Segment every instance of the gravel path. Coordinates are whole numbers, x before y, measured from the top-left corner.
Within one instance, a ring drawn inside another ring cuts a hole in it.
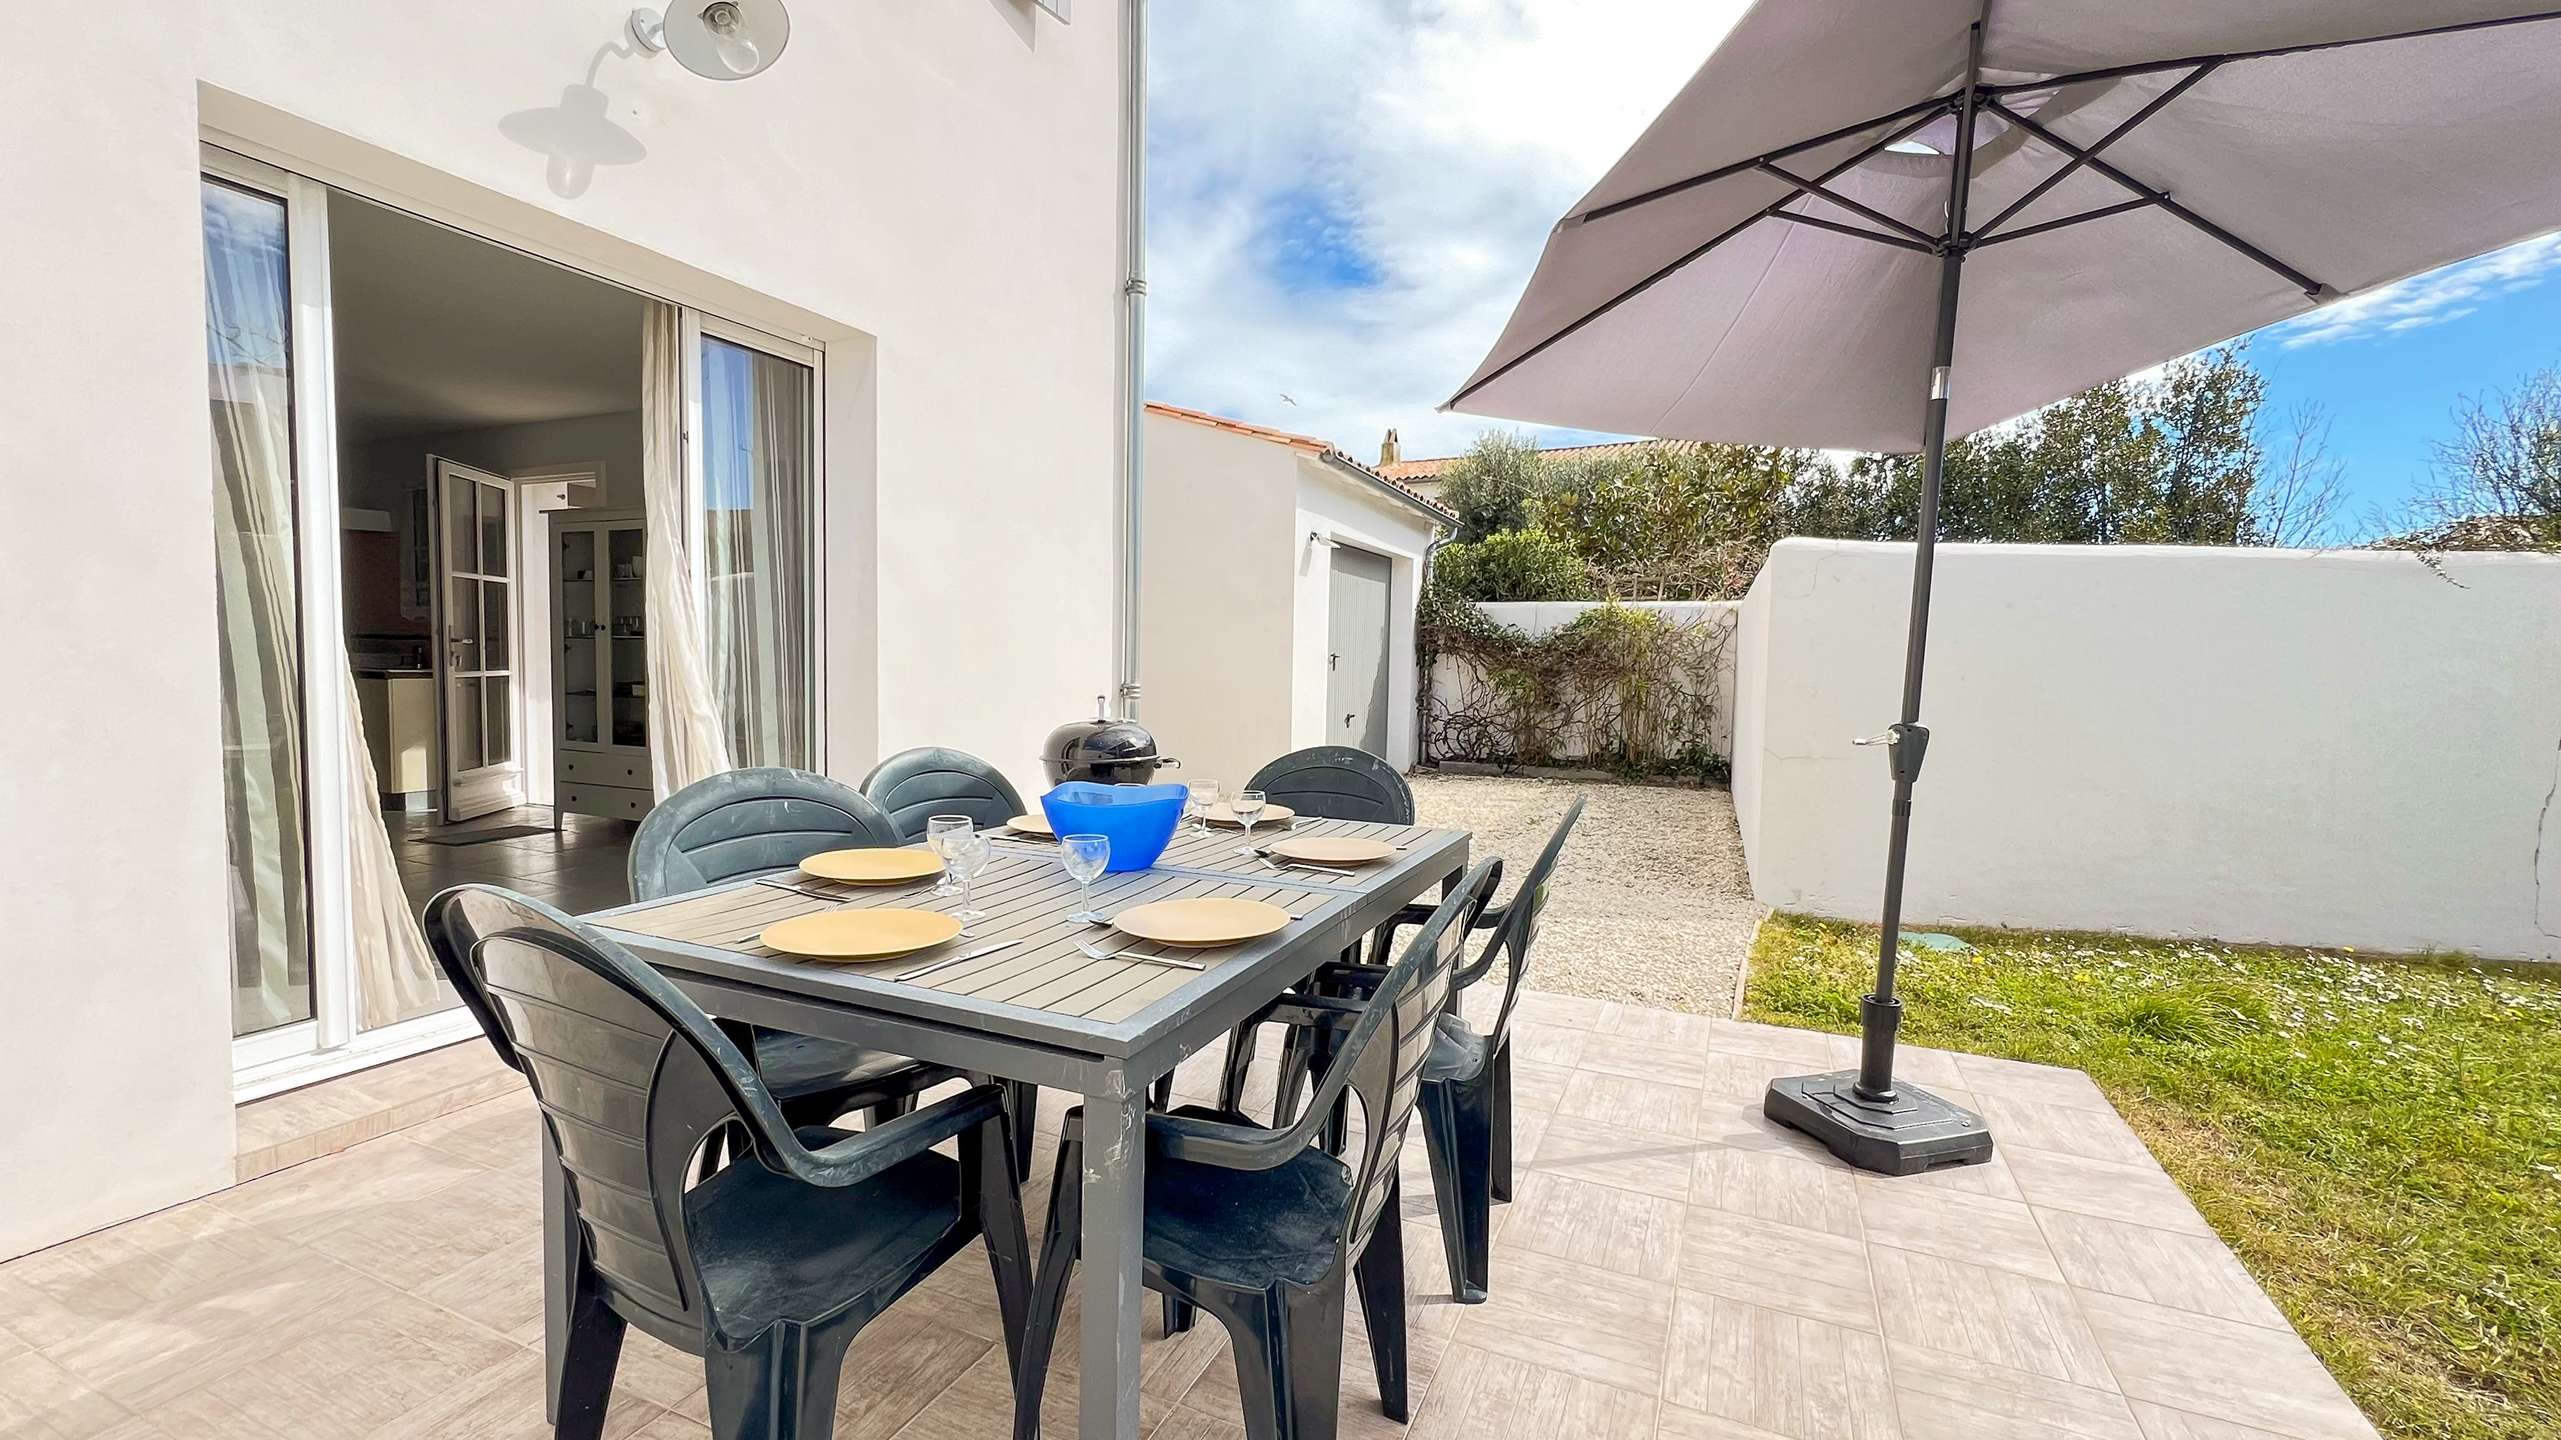
[[[1751,897],[1728,791],[1540,779],[1426,774],[1411,777],[1422,823],[1471,829],[1477,858],[1498,854],[1506,861],[1502,894],[1509,895],[1578,790],[1589,793],[1590,804],[1559,861],[1555,886],[1526,982],[1533,988],[1708,1014],[1730,1015],[1738,977],[1763,910]]]

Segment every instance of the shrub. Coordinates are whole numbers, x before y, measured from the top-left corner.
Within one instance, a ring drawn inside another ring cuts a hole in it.
[[[1433,584],[1457,598],[1476,601],[1537,601],[1590,599],[1595,597],[1585,565],[1569,545],[1542,530],[1503,530],[1476,542],[1451,544],[1438,552],[1433,561]]]

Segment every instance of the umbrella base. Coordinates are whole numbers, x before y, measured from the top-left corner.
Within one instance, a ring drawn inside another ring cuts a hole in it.
[[[1911,1085],[1898,1086],[1890,1101],[1868,1101],[1855,1094],[1858,1071],[1773,1079],[1765,1095],[1764,1113],[1770,1118],[1813,1137],[1847,1164],[1876,1174],[1907,1175],[1949,1165],[1989,1160],[1993,1147],[1987,1123],[1981,1116]]]

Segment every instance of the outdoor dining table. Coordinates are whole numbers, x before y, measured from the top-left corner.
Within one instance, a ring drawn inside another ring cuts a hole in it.
[[[1236,829],[1180,833],[1151,869],[1106,875],[1093,889],[1099,911],[1179,897],[1235,897],[1270,901],[1293,916],[1284,930],[1243,945],[1177,951],[1071,918],[1081,904],[1048,839],[992,830],[993,856],[975,881],[973,902],[984,914],[964,937],[927,952],[862,964],[800,962],[760,945],[758,935],[779,920],[845,905],[959,909],[959,893],[937,894],[933,879],[892,886],[835,884],[785,872],[583,916],[658,969],[720,1021],[814,1035],[1080,1095],[1084,1109],[1080,1434],[1087,1440],[1119,1440],[1139,1434],[1143,1122],[1150,1083],[1220,1037],[1435,886],[1453,882],[1467,865],[1470,838],[1461,830],[1299,818],[1287,835],[1370,837],[1399,848],[1393,859],[1343,872],[1284,869],[1247,853]],[[577,1234],[561,1170],[545,1133],[544,1258],[546,1345],[555,1415]],[[1009,939],[1016,945],[902,980],[899,975]],[[1255,847],[1283,838],[1280,827],[1259,826]],[[1091,959],[1087,943],[1116,954]]]

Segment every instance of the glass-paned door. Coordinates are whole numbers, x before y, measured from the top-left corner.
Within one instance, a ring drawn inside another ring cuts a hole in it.
[[[255,1034],[313,1019],[310,895],[301,709],[302,665],[293,436],[291,307],[286,201],[208,176],[201,183],[217,589],[216,612],[229,895],[232,1009],[235,1037]]]
[[[436,658],[442,699],[444,818],[451,823],[522,803],[522,767],[518,759],[512,487],[501,477],[440,458],[432,460],[431,497],[436,514],[436,565],[440,586],[436,627],[442,643]]]
[[[707,662],[733,763],[743,766],[812,764],[815,672],[816,369],[753,335],[699,319],[699,420],[696,451]]]

